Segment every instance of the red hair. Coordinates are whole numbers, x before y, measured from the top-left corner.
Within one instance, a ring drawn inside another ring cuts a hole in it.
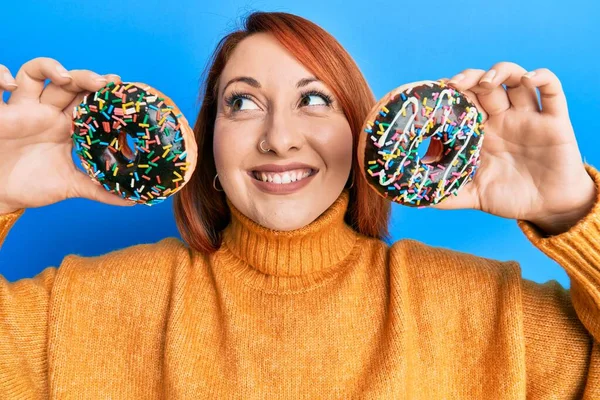
[[[198,159],[196,168],[190,180],[174,197],[174,209],[176,222],[181,236],[191,247],[200,252],[209,253],[216,251],[221,245],[221,233],[231,219],[224,192],[218,192],[212,187],[216,169],[213,154],[213,133],[217,107],[219,78],[233,50],[244,38],[259,32],[272,34],[289,52],[332,91],[342,108],[351,128],[353,140],[353,150],[350,197],[345,221],[354,230],[363,235],[384,240],[389,239],[388,222],[391,204],[372,190],[361,176],[356,151],[360,132],[364,121],[376,100],[361,72],[354,61],[336,39],[317,25],[299,16],[281,12],[254,12],[245,19],[244,29],[230,33],[219,42],[203,75],[203,84],[201,88],[202,104],[194,128],[194,132],[198,147]]]

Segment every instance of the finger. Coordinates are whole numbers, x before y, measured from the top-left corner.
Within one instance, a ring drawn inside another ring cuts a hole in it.
[[[73,118],[73,111],[75,107],[79,106],[82,102],[85,95],[90,92],[85,93],[81,93],[73,98],[71,102],[63,108],[63,113],[69,118]],[[112,74],[103,75],[107,78],[107,82],[112,82],[116,84],[121,84],[122,82],[121,77],[117,75]]]
[[[487,99],[483,103],[490,102],[489,107],[498,107],[496,114],[505,111],[510,107],[518,109],[539,111],[539,107],[536,90],[522,85],[521,78],[527,71],[522,67],[517,64],[508,62],[502,62],[493,66],[482,78],[478,84],[489,92],[483,96]],[[505,90],[502,85],[507,85]]]
[[[446,197],[439,203],[429,206],[432,208],[445,210],[468,209],[478,209],[478,204],[477,197],[472,182],[468,182],[467,184],[456,193],[456,195],[450,195]]]
[[[540,92],[541,106],[541,112],[558,116],[567,115],[568,113],[567,101],[560,81],[554,73],[547,69],[543,68],[525,74],[522,79],[522,83],[526,86],[535,90],[536,87]]]
[[[466,90],[476,85],[479,81],[486,71],[481,69],[466,69],[451,78],[447,83],[459,90]]]
[[[71,70],[70,72],[73,78],[70,82],[60,85],[53,82],[49,83],[44,89],[40,97],[40,103],[54,106],[62,110],[74,100],[78,96],[83,97],[84,93],[96,91],[104,86],[108,83],[107,78],[87,70]]]
[[[85,198],[107,204],[118,206],[129,206],[137,204],[130,200],[123,199],[118,195],[116,193],[107,191],[101,184],[93,180],[84,172],[76,169],[75,180],[72,191],[68,197],[78,197]]]
[[[503,87],[491,87],[479,84],[484,79],[488,79],[498,73],[494,70],[487,71],[481,70],[467,70],[462,73],[454,77],[449,83],[453,86],[462,91],[469,90],[476,94],[478,100],[485,113],[489,115],[496,115],[506,110],[510,107],[510,102],[507,94]]]
[[[4,104],[3,98],[4,90],[11,91],[15,90],[17,87],[16,81],[14,79],[8,68],[0,64],[0,104]]]
[[[48,79],[59,84],[65,84],[73,78],[59,62],[53,59],[44,57],[38,57],[25,63],[18,72],[16,76],[16,80],[18,87],[12,94],[7,104],[30,103],[39,103],[39,98],[44,88],[45,80]]]
[[[479,95],[475,92],[478,88],[477,84],[485,73],[485,70],[477,69],[467,69],[451,78],[448,84],[458,90],[462,93],[466,94],[470,101],[474,103],[481,114],[482,114],[483,122],[487,121],[488,113],[480,102]]]

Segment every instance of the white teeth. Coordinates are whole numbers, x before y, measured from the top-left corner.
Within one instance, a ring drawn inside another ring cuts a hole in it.
[[[258,180],[265,182],[272,182],[278,184],[287,184],[301,180],[311,175],[311,170],[303,169],[301,170],[297,170],[287,171],[282,173],[260,172],[254,172],[254,177]]]

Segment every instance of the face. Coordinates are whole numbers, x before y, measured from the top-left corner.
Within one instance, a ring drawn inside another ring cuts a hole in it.
[[[270,34],[258,33],[241,41],[231,55],[220,78],[218,90],[218,107],[214,132],[214,154],[219,183],[234,206],[253,221],[267,228],[284,231],[298,229],[312,222],[338,198],[348,179],[351,167],[352,137],[351,129],[337,100],[330,89],[317,79]],[[264,153],[259,149],[260,144],[270,152]]]

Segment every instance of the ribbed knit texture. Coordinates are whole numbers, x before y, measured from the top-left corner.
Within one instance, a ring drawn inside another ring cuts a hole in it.
[[[191,250],[178,239],[168,238],[156,243],[133,246],[96,257],[67,256],[58,268],[50,266],[33,278],[11,283],[0,277],[0,399],[496,399],[600,399],[600,193],[592,211],[567,232],[545,239],[533,224],[518,220],[519,227],[533,244],[564,267],[571,279],[571,290],[565,290],[554,280],[541,285],[522,278],[518,262],[502,262],[405,239],[390,245],[355,233],[343,222],[350,195],[345,190],[333,205],[310,225],[292,232],[276,232],[257,225],[230,205],[233,220],[224,233],[224,245],[210,257]],[[22,212],[0,216],[0,245]],[[600,173],[586,164],[586,169],[600,188]],[[20,268],[18,259],[11,267]]]

